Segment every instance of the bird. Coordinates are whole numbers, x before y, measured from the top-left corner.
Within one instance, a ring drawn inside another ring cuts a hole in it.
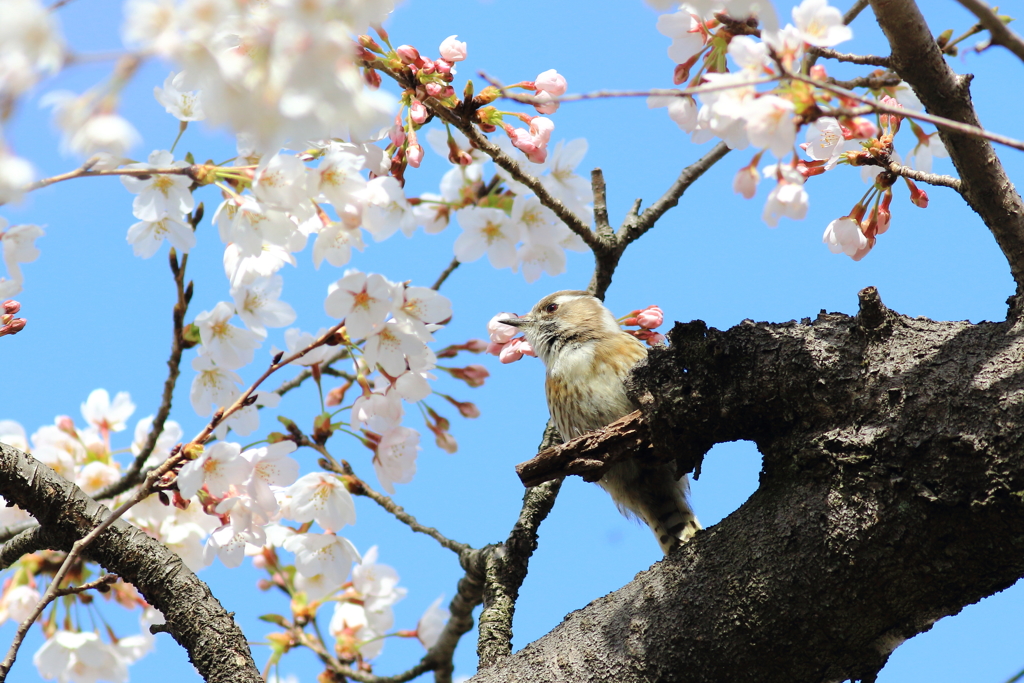
[[[533,350],[546,366],[545,392],[551,417],[564,442],[602,427],[636,410],[639,406],[628,397],[625,382],[632,367],[647,356],[647,349],[643,342],[623,330],[611,312],[595,297],[584,291],[564,290],[543,297],[527,315],[498,321],[522,330]],[[677,477],[669,463],[642,463],[635,459],[626,459],[613,465],[598,482],[610,495],[621,512],[628,517],[636,516],[649,526],[665,554],[692,537],[701,527],[687,500],[688,482],[687,476]]]

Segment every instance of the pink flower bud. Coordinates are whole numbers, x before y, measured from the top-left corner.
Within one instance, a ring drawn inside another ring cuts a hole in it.
[[[520,360],[524,354],[520,347],[521,339],[515,339],[506,343],[502,349],[499,355],[500,362],[504,364],[515,362]]]
[[[410,106],[410,115],[413,122],[421,126],[426,120],[428,116],[428,112],[424,104],[420,101],[414,99]]]
[[[871,121],[863,117],[857,117],[847,122],[848,127],[844,127],[844,134],[848,129],[852,138],[859,138],[869,139],[877,137],[879,133],[877,126]]]
[[[538,102],[533,105],[538,113],[546,115],[553,114],[558,110],[560,103],[554,100],[552,94],[538,90],[534,95]]]
[[[817,64],[812,66],[810,72],[810,77],[820,81],[824,81],[827,77],[827,71],[824,65]]]
[[[504,343],[493,342],[489,342],[486,350],[489,355],[499,356],[504,346]]]
[[[567,84],[566,79],[562,76],[553,68],[538,75],[535,81],[535,88],[557,97],[563,95],[567,89]]]
[[[422,146],[417,143],[409,145],[407,152],[407,158],[409,165],[415,168],[420,167],[424,154]]]
[[[441,97],[441,96],[444,91],[444,86],[439,83],[431,82],[424,85],[426,91],[429,96],[437,98]]]
[[[466,342],[465,347],[466,350],[473,353],[480,353],[488,350],[489,343],[480,339],[472,339]]]
[[[546,145],[555,127],[553,122],[545,117],[537,116],[530,119],[530,132],[544,145]]]
[[[434,67],[436,72],[447,76],[451,74],[453,70],[453,65],[445,59],[439,59],[434,61]]]
[[[751,199],[755,194],[760,178],[760,174],[754,166],[749,165],[739,169],[734,179],[733,186],[734,192],[740,194],[747,199]]]
[[[459,411],[464,417],[472,419],[480,416],[480,410],[473,402],[454,402]]]
[[[439,48],[439,52],[442,57],[450,63],[453,63],[465,60],[467,56],[467,46],[465,42],[455,40],[458,34],[447,37],[441,44]]]
[[[435,69],[435,65],[433,61],[428,58],[422,57],[418,63],[419,73],[424,74],[430,74],[434,73]]]
[[[515,327],[498,321],[506,320],[518,317],[517,314],[504,312],[496,315],[488,322],[487,327],[490,341],[503,344],[509,341],[518,334],[519,330]]]
[[[649,335],[645,341],[650,346],[662,345],[666,343],[666,336],[660,333],[654,332]]]
[[[651,306],[637,314],[638,326],[647,329],[654,329],[660,326],[663,322],[664,318],[662,310],[657,306]]]
[[[24,318],[15,318],[5,315],[0,320],[0,336],[13,335],[18,333],[24,329],[27,324],[27,320]]]
[[[9,299],[4,301],[0,307],[4,314],[8,314],[12,315],[18,313],[21,308],[21,303],[13,299]]]
[[[409,45],[402,45],[395,49],[397,54],[403,64],[410,65],[414,64],[419,60],[420,55],[417,49]]]
[[[489,372],[484,366],[477,364],[472,364],[462,368],[453,368],[449,370],[450,374],[457,379],[464,380],[470,387],[478,387],[483,385],[486,378],[489,377]]]
[[[364,81],[372,88],[376,89],[380,87],[382,81],[378,71],[368,68],[363,70]]]
[[[929,198],[926,192],[915,185],[910,179],[906,179],[911,192],[910,195],[910,199],[912,203],[920,208],[927,208],[929,202]]]

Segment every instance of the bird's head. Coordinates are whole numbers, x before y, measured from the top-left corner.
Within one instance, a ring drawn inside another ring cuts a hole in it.
[[[527,315],[499,321],[521,329],[537,355],[549,366],[554,355],[565,349],[575,348],[586,344],[614,338],[621,334],[621,329],[610,311],[595,297],[584,291],[565,290],[553,293],[540,300]]]

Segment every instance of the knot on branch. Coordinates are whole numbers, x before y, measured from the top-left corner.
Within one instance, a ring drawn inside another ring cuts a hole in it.
[[[869,339],[878,340],[888,337],[892,332],[892,324],[895,316],[882,302],[876,287],[872,286],[864,289],[858,293],[859,303],[859,311],[856,318],[858,327]]]

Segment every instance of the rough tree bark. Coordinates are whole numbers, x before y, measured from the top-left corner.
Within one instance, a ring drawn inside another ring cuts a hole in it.
[[[1024,326],[1011,323],[938,322],[902,317],[884,309],[874,289],[862,292],[858,317],[823,313],[813,322],[774,324],[745,322],[723,333],[697,322],[675,325],[669,349],[656,351],[635,371],[635,394],[650,425],[656,451],[692,470],[712,444],[740,439],[753,440],[765,458],[759,490],[739,510],[622,589],[571,615],[554,631],[473,680],[660,681],[783,681],[872,680],[898,643],[929,628],[934,621],[1011,584],[1024,574],[1024,371]]]

